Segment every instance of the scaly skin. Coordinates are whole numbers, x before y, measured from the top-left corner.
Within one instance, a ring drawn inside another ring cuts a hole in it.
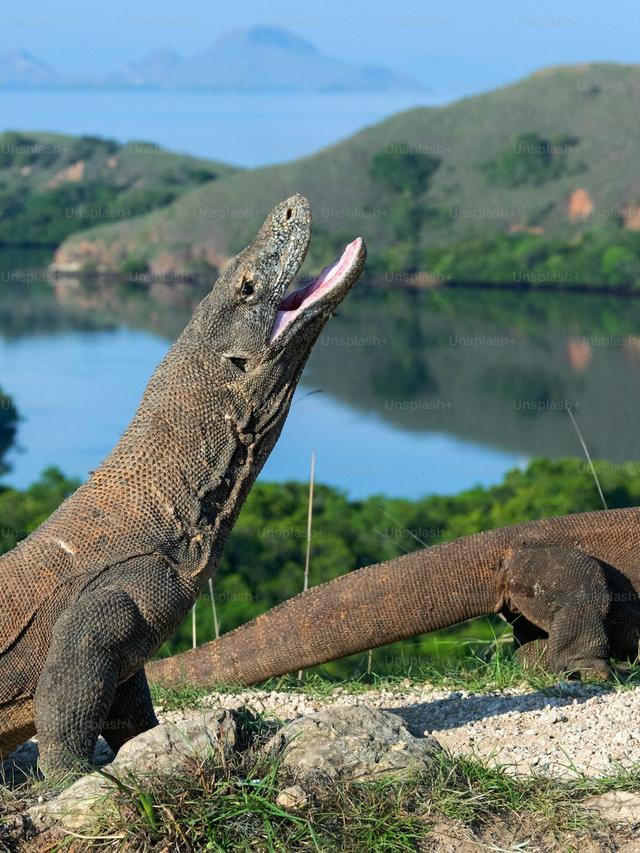
[[[530,522],[458,539],[353,572],[308,590],[215,641],[171,658],[153,662],[146,668],[150,681],[169,688],[185,684],[207,686],[215,682],[246,685],[455,624],[477,616],[500,613],[512,624],[519,657],[527,664],[538,663],[547,670],[607,678],[611,675],[609,658],[636,659],[640,634],[640,509],[632,508],[579,514]]]
[[[136,415],[116,447],[99,468],[41,527],[0,559],[0,757],[37,731],[44,769],[61,769],[90,761],[100,732],[113,748],[156,723],[143,666],[176,628],[217,566],[224,545],[246,495],[280,434],[298,381],[310,351],[325,322],[357,278],[364,264],[365,250],[361,239],[350,245],[324,290],[282,301],[305,256],[311,236],[311,214],[307,200],[297,195],[276,206],[251,245],[231,261],[152,377]]]

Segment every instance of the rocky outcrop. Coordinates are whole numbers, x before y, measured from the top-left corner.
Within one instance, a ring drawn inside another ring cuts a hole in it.
[[[598,814],[601,818],[609,823],[620,825],[625,824],[640,825],[640,793],[621,790],[616,790],[588,798],[582,803],[586,808]]]
[[[294,810],[303,808],[308,798],[304,782],[324,783],[336,781],[371,781],[386,777],[401,778],[426,770],[441,752],[439,744],[432,738],[414,737],[395,714],[363,706],[328,709],[288,723],[262,749],[278,757],[279,772],[285,777],[295,776],[297,784],[284,786],[277,800],[282,807]],[[192,772],[210,759],[223,767],[247,741],[248,733],[241,730],[239,714],[235,711],[218,707],[175,723],[164,723],[126,743],[115,758],[100,771],[83,776],[56,797],[29,809],[29,818],[35,829],[41,831],[57,825],[76,832],[88,832],[114,808],[112,796],[119,782],[129,786],[134,776],[142,781],[173,777]]]
[[[384,777],[400,778],[426,770],[441,750],[436,740],[428,737],[414,737],[405,726],[401,718],[391,713],[364,706],[328,709],[296,720],[284,726],[269,742],[269,747],[279,755],[279,766],[299,780],[313,779],[320,781],[371,781]]]
[[[118,271],[129,253],[129,247],[119,243],[113,243],[109,244],[102,240],[78,239],[64,243],[57,249],[50,268],[53,273],[78,274],[85,272],[92,272],[101,273]]]
[[[84,179],[85,171],[85,161],[80,160],[55,174],[53,178],[47,183],[47,188],[56,188],[64,183],[78,183]]]
[[[98,238],[92,239],[77,238],[65,242],[57,249],[49,269],[53,274],[72,275],[86,275],[127,276],[133,258],[138,262],[130,268],[140,267],[145,272],[135,274],[147,276],[147,281],[158,281],[175,278],[193,277],[204,274],[209,276],[214,275],[227,263],[228,257],[211,245],[197,244],[175,251],[163,250],[154,255],[149,255],[146,250],[135,242],[114,241],[110,242]],[[159,243],[158,238],[152,234],[149,238],[149,243]]]
[[[567,202],[567,215],[572,223],[580,222],[588,218],[596,207],[589,193],[586,189],[580,188],[571,192]]]
[[[509,225],[508,232],[514,234],[543,235],[545,230],[541,225],[530,225],[519,223],[513,223]]]
[[[123,781],[130,780],[132,774],[143,779],[173,776],[188,771],[214,755],[228,761],[237,743],[238,731],[236,714],[228,710],[216,709],[178,723],[161,724],[126,743],[113,761],[98,772],[83,776],[52,800],[29,809],[29,816],[36,829],[41,830],[58,823],[71,830],[88,830],[113,807],[109,797],[116,789],[108,775]]]
[[[640,206],[633,204],[629,204],[621,211],[625,229],[633,231],[640,231]]]

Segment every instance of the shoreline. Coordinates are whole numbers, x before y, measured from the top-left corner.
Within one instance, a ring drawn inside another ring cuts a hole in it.
[[[425,273],[403,273],[387,272],[363,276],[363,285],[381,291],[415,293],[432,291],[461,290],[497,290],[501,291],[558,293],[588,295],[605,295],[635,299],[640,298],[640,289],[636,291],[628,288],[605,285],[598,286],[581,283],[483,281],[474,282],[450,280],[445,281]],[[27,272],[39,276],[38,280],[58,281],[63,280],[76,281],[80,283],[84,281],[127,284],[133,287],[148,288],[158,284],[169,285],[196,285],[209,283],[210,277],[195,273],[174,273],[160,274],[144,273],[127,276],[117,272],[88,270],[84,272],[45,267],[40,269],[25,270],[24,280],[28,280]],[[385,276],[398,277],[393,281],[385,281]],[[11,280],[20,280],[22,276],[14,275]]]

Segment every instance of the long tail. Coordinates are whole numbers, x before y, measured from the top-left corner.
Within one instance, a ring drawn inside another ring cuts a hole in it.
[[[313,588],[288,600],[248,623],[199,648],[147,665],[149,681],[168,687],[183,685],[208,686],[216,682],[247,685],[458,623],[470,618],[495,612],[500,606],[500,567],[504,550],[498,537],[491,533],[483,533],[442,544],[355,571]]]

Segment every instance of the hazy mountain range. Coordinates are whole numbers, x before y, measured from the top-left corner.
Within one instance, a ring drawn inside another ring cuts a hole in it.
[[[378,91],[422,88],[421,83],[379,66],[363,66],[327,56],[306,40],[283,28],[263,26],[233,32],[220,37],[207,51],[185,58],[170,49],[155,50],[141,59],[101,76],[65,74],[24,50],[16,50],[0,53],[0,88],[106,88],[264,92],[283,92]]]

